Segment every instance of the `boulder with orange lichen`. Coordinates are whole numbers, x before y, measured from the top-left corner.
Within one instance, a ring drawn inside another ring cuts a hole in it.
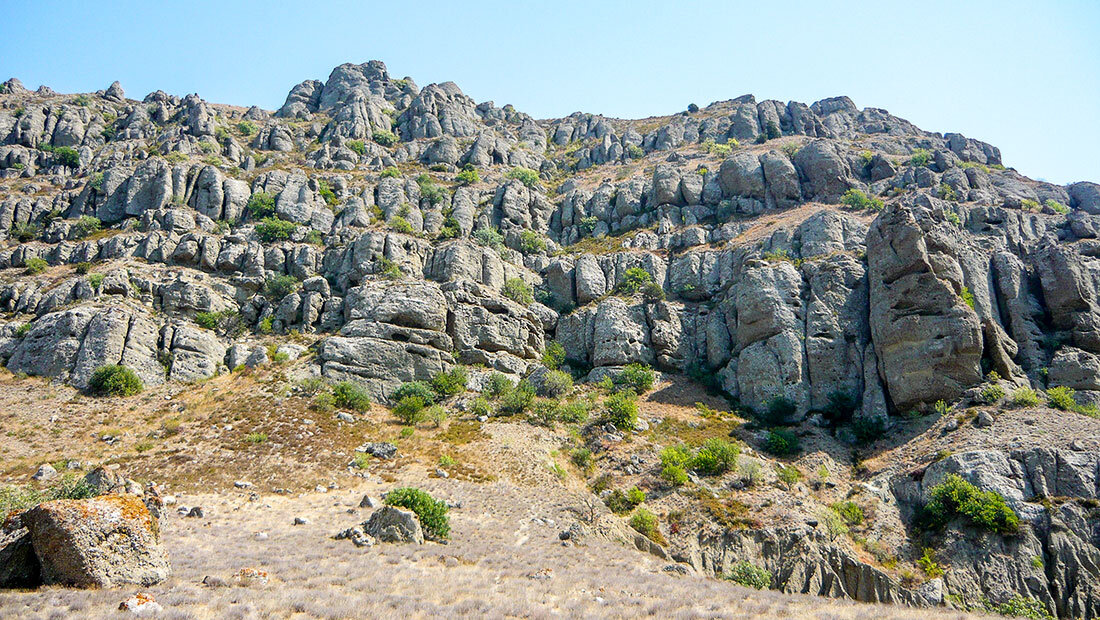
[[[20,518],[29,531],[35,553],[40,563],[43,583],[87,587],[109,587],[125,584],[153,585],[166,579],[171,571],[168,558],[160,546],[159,525],[138,496],[125,494],[115,494],[80,500],[58,500],[43,503],[23,514]]]

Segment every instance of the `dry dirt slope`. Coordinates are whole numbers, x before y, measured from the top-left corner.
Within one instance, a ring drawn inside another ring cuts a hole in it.
[[[387,411],[379,407],[353,424],[335,423],[332,415],[308,411],[304,398],[280,395],[285,377],[279,371],[250,375],[224,375],[202,385],[161,387],[131,399],[93,400],[37,379],[4,378],[0,383],[4,428],[2,465],[8,482],[23,482],[39,461],[115,462],[140,480],[158,479],[181,505],[204,507],[205,519],[183,518],[170,511],[163,531],[175,573],[170,580],[148,590],[165,606],[164,618],[546,617],[756,617],[869,618],[963,617],[957,612],[906,609],[756,591],[703,576],[665,571],[669,563],[609,538],[591,537],[576,546],[562,546],[557,534],[575,520],[592,497],[561,451],[568,434],[513,420],[483,424],[457,418],[436,429],[427,424],[405,439]],[[460,506],[452,511],[453,539],[449,545],[383,546],[361,549],[330,536],[366,518],[371,510],[358,508],[361,497],[412,484]],[[38,591],[0,593],[0,618],[117,617],[117,604],[137,589],[88,591],[47,588]],[[661,385],[644,405],[644,416],[690,417],[698,394],[689,384]],[[366,480],[345,468],[354,446],[366,439],[393,439],[402,451],[396,462],[372,463]],[[212,588],[201,584],[207,575],[225,579],[244,566],[268,571],[269,584]],[[457,460],[446,480],[434,474],[441,453]],[[259,431],[268,435],[268,441],[255,445],[244,438]],[[254,489],[235,489],[236,479],[254,483]],[[112,444],[97,438],[106,435],[120,437]],[[305,517],[307,525],[293,525],[295,517]],[[556,463],[566,471],[564,478],[553,470]]]

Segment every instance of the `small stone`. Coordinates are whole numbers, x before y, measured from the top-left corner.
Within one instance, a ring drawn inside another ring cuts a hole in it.
[[[488,420],[488,416],[482,415],[480,416],[478,416],[477,419],[478,421],[483,423],[487,421]]]
[[[32,479],[39,481],[43,481],[52,479],[57,476],[58,473],[52,465],[43,463],[32,477]]]
[[[241,489],[245,489],[254,487],[252,483],[245,481],[239,480],[234,482],[234,487]]]
[[[977,418],[977,427],[987,427],[992,426],[994,422],[993,414],[986,410],[982,410],[979,414]]]
[[[338,420],[348,423],[352,423],[356,420],[352,415],[346,412],[339,412],[336,416]]]
[[[449,478],[449,476],[448,472],[447,472],[441,468],[436,468],[435,470],[435,474],[437,477],[444,478]]]
[[[118,608],[121,611],[127,611],[138,617],[153,617],[163,612],[163,608],[160,604],[156,602],[152,595],[145,593],[139,593],[121,602]]]
[[[329,489],[327,487],[320,485],[319,485],[314,488],[315,492],[320,493],[327,493]]]
[[[377,500],[376,500],[369,495],[364,495],[359,504],[359,508],[375,508],[378,504]]]
[[[255,540],[260,541],[265,541],[269,539],[269,535],[265,532],[260,532],[255,535]]]
[[[186,517],[193,518],[204,518],[204,512],[202,507],[197,506],[192,508],[186,515]]]
[[[945,424],[944,429],[949,432],[957,430],[959,426],[958,422],[956,418],[950,418]]]
[[[371,442],[360,446],[356,448],[356,452],[362,452],[381,459],[390,459],[395,457],[397,453],[397,448],[394,444],[387,442]]]
[[[230,584],[224,579],[220,577],[208,575],[203,578],[202,583],[205,586],[214,588],[221,587],[228,587]]]
[[[526,575],[528,579],[543,581],[548,580],[553,578],[553,570],[549,568],[544,568],[534,572]]]
[[[310,523],[310,519],[303,517],[295,517],[293,521],[293,525],[306,525]]]

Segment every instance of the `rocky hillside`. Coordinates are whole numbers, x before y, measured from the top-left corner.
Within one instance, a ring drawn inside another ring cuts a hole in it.
[[[99,367],[123,364],[147,386],[204,380],[221,373],[303,356],[296,373],[361,384],[376,401],[394,405],[399,387],[465,367],[471,392],[488,389],[495,373],[542,388],[558,362],[579,381],[619,383],[624,366],[639,364],[693,379],[729,400],[731,413],[685,421],[676,435],[657,428],[585,425],[586,444],[621,481],[660,491],[667,540],[650,548],[703,572],[725,573],[741,559],[766,566],[779,590],[919,605],[1035,602],[1064,618],[1100,616],[1100,521],[1096,407],[1100,402],[1100,184],[1059,186],[1026,178],[1003,164],[998,148],[960,134],[927,133],[879,108],[859,109],[844,96],[808,104],[741,97],[663,117],[627,121],[582,113],[540,121],[510,107],[474,102],[451,82],[421,87],[374,62],[340,65],[324,80],[295,85],[278,111],[246,109],[158,92],[128,100],[118,82],[97,93],[64,96],[44,87],[29,92],[15,78],[0,85],[0,360],[13,373],[54,378],[84,390]],[[804,444],[799,470],[816,471],[820,496],[790,505],[781,480],[767,493],[753,491],[752,467],[678,481],[663,472],[665,452],[709,426],[739,439],[775,483],[775,456],[791,457],[776,441]],[[954,478],[1005,500],[1020,526],[984,529],[961,508],[946,530],[927,525],[927,507]],[[839,538],[820,515],[843,502],[878,506],[866,532]],[[919,562],[925,547],[960,550],[937,556],[947,574]],[[673,512],[705,520],[710,529],[673,527]],[[622,430],[634,432],[648,453],[624,454]],[[897,556],[924,569],[926,580],[900,574]],[[459,396],[453,408],[470,409],[473,397]]]

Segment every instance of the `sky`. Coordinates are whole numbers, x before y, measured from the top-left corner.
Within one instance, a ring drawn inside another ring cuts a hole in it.
[[[91,92],[119,80],[131,99],[158,89],[181,96],[193,92],[212,102],[278,109],[292,86],[306,79],[326,79],[333,66],[346,62],[384,61],[393,77],[412,77],[419,85],[452,80],[475,100],[509,104],[537,118],[561,117],[580,110],[624,119],[663,115],[752,92],[759,99],[812,101],[847,94],[860,107],[884,108],[928,131],[959,132],[1000,147],[1005,164],[1031,177],[1059,183],[1100,179],[1100,0],[996,1],[970,0],[903,2],[664,0],[518,2],[390,1],[235,2],[231,0],[174,2],[58,0],[3,0],[0,27],[0,80],[17,76],[29,89],[45,84],[60,92]]]

